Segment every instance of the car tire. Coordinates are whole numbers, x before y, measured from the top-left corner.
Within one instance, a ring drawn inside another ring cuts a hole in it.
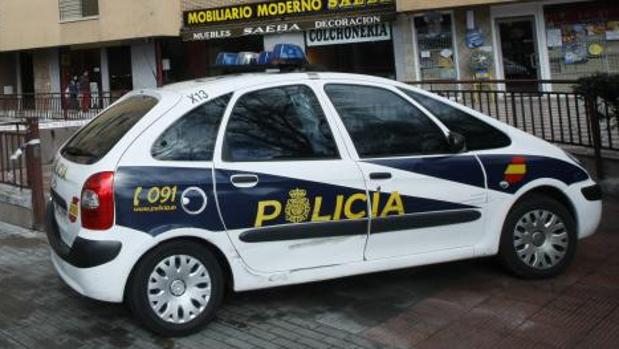
[[[224,281],[221,267],[215,257],[208,248],[194,242],[180,240],[165,243],[148,252],[137,264],[127,287],[126,302],[134,316],[149,330],[160,335],[171,337],[184,336],[196,332],[212,320],[223,299],[224,289]]]
[[[536,194],[531,194],[522,198],[512,207],[503,226],[499,251],[499,260],[509,271],[520,277],[528,279],[536,279],[552,277],[561,273],[573,260],[578,242],[576,225],[573,216],[563,204],[547,196]]]

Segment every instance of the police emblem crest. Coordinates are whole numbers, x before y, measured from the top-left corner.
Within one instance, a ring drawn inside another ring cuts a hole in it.
[[[310,210],[310,201],[306,196],[308,191],[301,189],[297,188],[289,191],[289,198],[286,203],[285,210],[286,217],[286,221],[293,223],[299,223],[307,220],[309,216]]]

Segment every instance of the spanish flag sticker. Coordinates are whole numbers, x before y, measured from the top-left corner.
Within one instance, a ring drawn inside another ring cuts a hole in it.
[[[69,219],[71,223],[75,223],[77,219],[79,213],[79,209],[78,204],[79,200],[77,197],[73,197],[68,212]]]
[[[517,157],[513,157],[511,163],[507,167],[504,173],[504,179],[510,184],[514,184],[522,181],[527,171],[526,158],[519,156],[515,156]]]

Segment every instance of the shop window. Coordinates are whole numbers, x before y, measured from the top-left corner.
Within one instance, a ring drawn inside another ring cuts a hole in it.
[[[544,11],[546,26],[546,40],[550,63],[551,75],[553,79],[574,79],[600,72],[613,73],[619,72],[619,10],[616,1],[598,1],[594,3],[588,2],[554,5],[545,6]]]
[[[441,129],[422,112],[403,98],[391,91],[375,87],[355,85],[332,84],[325,86],[325,91],[335,107],[347,130],[350,135],[359,155],[364,158],[446,153],[447,147],[446,138]]]
[[[223,159],[227,161],[267,161],[333,159],[339,157],[334,139],[325,116],[316,96],[309,87],[300,85],[265,89],[243,95],[237,102],[230,117],[225,136],[223,150]]]
[[[131,62],[131,51],[129,46],[120,46],[118,47],[110,47],[106,49],[107,53],[109,69],[110,91],[102,91],[105,93],[110,92],[115,96],[120,96],[133,89]]]
[[[330,71],[374,75],[394,79],[395,75],[393,43],[390,39],[384,41],[380,41],[360,43],[352,43],[310,47],[307,50],[307,55],[310,62],[319,66],[324,67]]]
[[[453,80],[457,79],[457,64],[455,56],[453,25],[451,14],[429,13],[424,15],[414,17],[414,23],[417,45],[417,53],[419,65],[420,80]]]
[[[99,16],[99,11],[98,0],[59,0],[60,20],[70,20],[90,17]]]

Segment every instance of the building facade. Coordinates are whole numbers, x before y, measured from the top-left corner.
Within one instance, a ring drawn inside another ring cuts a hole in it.
[[[68,94],[71,80],[88,72],[92,93],[119,95],[130,89],[154,87],[162,84],[211,75],[218,52],[269,51],[278,43],[296,43],[305,50],[310,62],[330,70],[378,75],[406,81],[455,80],[526,80],[531,82],[499,84],[506,89],[538,88],[537,80],[569,80],[599,72],[619,72],[619,11],[615,0],[309,0],[132,0],[2,0],[0,4],[0,95]]]
[[[399,15],[394,23],[394,47],[396,57],[406,57],[396,61],[397,78],[404,81],[493,79],[500,80],[570,80],[600,72],[619,73],[619,11],[616,1],[548,0],[544,1],[452,0],[436,1],[398,0]],[[506,89],[538,88],[537,83],[504,83]]]
[[[396,18],[395,0],[345,1],[331,0],[251,0],[234,2],[211,0],[184,0],[182,4],[183,18],[182,39],[190,49],[192,58],[199,57],[198,62],[188,62],[190,66],[194,65],[194,74],[207,75],[218,53],[224,51],[256,51],[271,50],[277,43],[293,43],[302,47],[306,52],[311,63],[323,66],[329,70],[365,73],[395,78],[395,72],[391,22]]]
[[[163,0],[4,0],[0,4],[0,95],[61,93],[66,91],[71,80],[88,72],[88,78],[93,96],[104,91],[119,94],[135,88],[153,87],[157,85],[158,60],[156,43],[159,38],[179,36],[180,23],[180,2]]]

